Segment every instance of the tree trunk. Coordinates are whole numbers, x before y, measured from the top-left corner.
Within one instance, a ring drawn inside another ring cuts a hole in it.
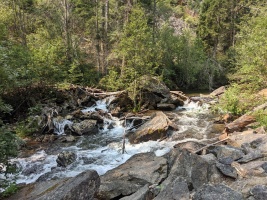
[[[98,12],[98,0],[95,0],[96,5],[95,8],[96,22],[95,20],[96,26],[96,50],[97,56],[96,54],[97,58],[96,57],[97,64],[97,68],[99,74],[100,72],[100,68],[101,70],[100,65],[100,40],[99,25],[99,21],[98,17],[99,19]]]

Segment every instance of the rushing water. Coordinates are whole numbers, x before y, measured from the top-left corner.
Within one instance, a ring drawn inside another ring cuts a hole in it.
[[[80,137],[78,141],[72,146],[66,147],[61,147],[59,151],[69,151],[73,152],[78,156],[75,162],[65,168],[57,166],[57,162],[56,161],[57,155],[42,150],[27,158],[17,158],[13,160],[22,170],[17,177],[17,183],[29,183],[44,179],[48,179],[62,177],[72,177],[88,169],[94,169],[101,175],[127,161],[132,156],[138,153],[147,152],[155,152],[156,156],[161,156],[170,151],[175,144],[187,141],[204,140],[208,137],[206,134],[210,124],[208,117],[208,108],[204,106],[199,106],[198,103],[190,102],[186,102],[183,107],[178,107],[175,112],[170,113],[174,116],[174,120],[180,129],[175,132],[165,140],[161,141],[150,141],[132,145],[126,139],[126,146],[125,144],[126,153],[122,155],[122,139],[126,129],[131,128],[131,124],[123,128],[123,122],[116,118],[106,119],[104,127],[98,134],[89,136]],[[107,105],[111,99],[96,102],[96,105],[81,111],[85,113],[101,109],[108,112]],[[58,128],[56,133],[60,135],[64,133],[64,127],[72,123],[72,122],[64,120],[57,124]],[[111,122],[113,124],[112,129],[108,128]]]

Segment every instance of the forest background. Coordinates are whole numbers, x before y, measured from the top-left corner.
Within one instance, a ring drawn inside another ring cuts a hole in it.
[[[172,90],[212,90],[222,85],[227,85],[228,89],[217,107],[217,111],[229,112],[239,116],[248,112],[255,106],[264,102],[264,98],[259,98],[258,92],[267,87],[267,4],[265,0],[0,0],[0,156],[0,163],[8,164],[9,157],[16,155],[16,135],[31,133],[28,116],[40,111],[38,106],[41,99],[54,97],[54,89],[67,88],[70,84],[97,87],[110,91],[122,90],[128,88],[131,83],[144,75],[158,76]],[[267,125],[267,114],[265,110],[255,116],[261,124]],[[22,118],[18,119],[16,114],[19,110]],[[7,123],[18,123],[10,128]]]

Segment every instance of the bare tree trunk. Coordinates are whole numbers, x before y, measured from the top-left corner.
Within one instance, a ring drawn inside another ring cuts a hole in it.
[[[108,33],[108,28],[109,28],[108,24],[109,20],[109,0],[106,0],[105,3],[105,50],[104,54],[105,60],[104,58],[105,63],[104,64],[104,68],[103,73],[106,74],[107,74],[108,61],[109,49]]]
[[[95,20],[96,26],[96,46],[97,58],[96,57],[97,64],[97,68],[99,74],[100,72],[100,41],[99,26],[99,19],[97,18],[99,18],[98,14],[99,16],[98,11],[98,0],[95,0],[96,6],[95,6],[96,22]]]
[[[71,11],[71,6],[69,1],[67,0],[61,0],[60,3],[61,3],[62,11],[62,20],[64,35],[65,42],[66,48],[66,57],[68,61],[69,65],[71,63],[73,59],[72,50],[72,46],[71,29],[71,25],[70,27],[71,19],[70,13]]]
[[[12,7],[14,14],[14,24],[15,30],[16,30],[18,34],[20,39],[21,39],[21,43],[26,46],[27,45],[26,34],[25,19],[25,15],[22,9],[19,5],[20,2],[17,2],[14,0],[12,2]]]

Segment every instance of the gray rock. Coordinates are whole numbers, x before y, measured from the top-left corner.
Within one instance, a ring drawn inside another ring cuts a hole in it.
[[[196,192],[193,197],[193,200],[243,200],[243,198],[241,194],[239,192],[235,191],[228,187],[222,184],[212,185],[208,184],[206,185],[205,185]]]
[[[73,152],[64,151],[60,153],[59,152],[58,159],[57,157],[56,162],[58,163],[58,167],[59,166],[65,167],[69,165],[75,161],[77,157],[75,153]]]
[[[206,161],[206,160],[195,154],[193,154],[188,151],[183,149],[175,148],[165,156],[168,158],[168,169],[169,173],[168,177],[162,184],[163,187],[165,187],[171,183],[178,177],[184,177],[190,185],[191,185],[196,189],[200,187],[204,184],[209,182],[210,180],[211,174],[213,173],[211,169],[213,164]]]
[[[154,194],[149,190],[149,186],[148,184],[146,185],[133,194],[132,195],[121,198],[120,200],[145,200],[152,199],[154,198]]]
[[[88,134],[94,134],[98,132],[97,124],[97,120],[85,120],[79,123],[73,123],[71,127],[71,130],[75,133],[79,135]]]
[[[114,169],[109,171],[101,177],[101,184],[97,198],[100,199],[112,199],[122,195],[123,196],[127,196],[132,194],[147,184],[151,185],[158,184],[164,180],[167,176],[167,159],[163,157],[158,157],[153,153],[144,153],[138,154],[132,157],[125,163]]]
[[[173,104],[167,103],[158,103],[157,105],[157,109],[162,110],[171,111],[169,110],[173,110],[177,107]]]
[[[246,163],[256,159],[261,158],[264,156],[261,152],[260,150],[256,150],[253,152],[251,152],[246,155],[245,155],[240,159],[237,161],[240,163]]]
[[[256,185],[256,186],[252,188],[250,192],[256,200],[266,200],[267,198],[267,186],[263,185]]]
[[[237,160],[243,157],[244,155],[243,151],[242,150],[242,149],[224,145],[225,146],[217,146],[212,150],[211,151],[215,153],[218,159],[226,158],[229,157],[233,159],[233,160]]]
[[[216,165],[217,168],[225,175],[229,177],[234,178],[236,179],[238,176],[238,175],[235,169],[230,165],[224,164],[217,162]]]
[[[82,173],[72,178],[54,180],[41,182],[30,184],[26,186],[20,190],[13,196],[8,199],[13,200],[18,200],[16,199],[25,200],[72,200],[76,199],[83,200],[94,200],[94,195],[98,189],[100,185],[100,180],[99,176],[96,171],[92,170],[87,171]]]
[[[150,120],[138,128],[133,134],[129,135],[129,139],[131,143],[137,143],[152,140],[157,140],[161,138],[166,136],[168,130],[172,123],[171,122],[168,118],[162,111],[158,111],[152,116]]]
[[[261,167],[264,169],[265,173],[267,173],[267,162],[266,162],[264,163],[263,163]]]
[[[216,157],[212,154],[207,154],[203,155],[200,155],[200,157],[204,159],[209,165],[208,174],[208,178],[209,182],[214,184],[217,183],[221,183],[221,182],[224,178],[223,176],[216,166],[217,161]]]
[[[230,184],[229,187],[230,187],[234,190],[241,192],[245,199],[249,198],[251,195],[251,189],[258,185],[267,185],[267,180],[266,176],[262,177],[258,177],[254,176],[250,178],[247,178],[239,179]]]
[[[181,177],[177,177],[174,181],[162,189],[156,198],[153,199],[155,200],[189,200],[189,190],[188,185],[186,179]]]

